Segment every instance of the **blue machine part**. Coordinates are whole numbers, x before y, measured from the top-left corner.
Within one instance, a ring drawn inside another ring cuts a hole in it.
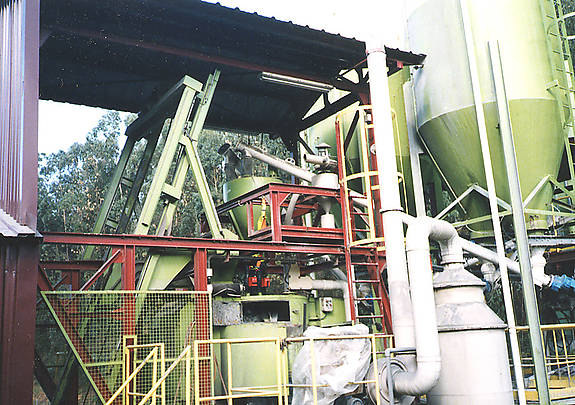
[[[575,279],[571,277],[564,275],[560,276],[553,276],[550,286],[550,289],[554,291],[564,290],[568,290],[575,291]]]

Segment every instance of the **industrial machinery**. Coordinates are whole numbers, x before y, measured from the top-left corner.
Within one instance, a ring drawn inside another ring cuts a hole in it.
[[[429,404],[525,404],[528,399],[550,404],[549,381],[555,398],[572,397],[575,329],[541,328],[536,293],[566,296],[575,290],[573,274],[545,263],[548,256],[558,264],[575,242],[572,232],[575,175],[572,156],[574,76],[561,3],[548,0],[408,0],[407,37],[418,63],[386,59],[385,48],[367,43],[370,95],[363,94],[302,132],[299,155],[281,159],[260,146],[223,139],[218,150],[226,180],[221,183],[223,202],[216,204],[197,147],[221,72],[217,70],[202,83],[187,76],[126,129],[127,140],[91,236],[46,234],[45,243],[85,244],[84,259],[104,258],[102,265],[79,292],[43,291],[43,297],[75,354],[67,362],[66,371],[78,360],[102,403],[175,403],[408,404],[424,400]],[[172,222],[189,172],[200,197],[204,223],[200,237],[171,237]],[[322,83],[266,72],[261,80],[283,85],[306,86],[322,93],[307,113],[315,117],[351,94]],[[134,178],[126,178],[126,167],[137,140],[147,141]],[[525,302],[525,317],[515,312],[522,300],[510,292],[520,278]],[[367,79],[365,69],[352,69],[341,77],[361,83]],[[260,163],[274,170],[262,174],[253,169]],[[553,308],[541,295],[539,308]],[[138,197],[146,189],[145,200],[137,210]],[[153,163],[154,150],[160,150],[158,163]]]

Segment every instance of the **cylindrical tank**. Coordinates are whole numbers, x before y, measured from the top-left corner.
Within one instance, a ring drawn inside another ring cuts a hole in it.
[[[498,196],[509,202],[509,194],[498,127],[498,121],[488,53],[488,41],[496,39],[500,42],[514,135],[522,191],[525,198],[546,175],[557,176],[563,149],[562,131],[557,103],[549,86],[554,80],[553,66],[561,66],[561,60],[550,59],[539,0],[468,0],[470,17],[486,121]],[[459,0],[410,0],[408,8],[408,32],[412,51],[427,54],[424,67],[414,73],[417,120],[420,133],[456,193],[460,194],[474,183],[486,188],[463,25]],[[473,195],[463,200],[470,219],[489,214],[487,202],[484,197]],[[551,201],[552,188],[547,184],[533,200],[529,208],[546,209]],[[527,220],[530,230],[547,228],[545,217],[531,216]],[[488,236],[491,227],[489,221],[473,226],[475,237]]]
[[[513,404],[513,396],[509,365],[505,330],[506,326],[485,303],[482,289],[484,283],[458,265],[453,269],[448,268],[437,276],[434,281],[436,308],[441,354],[441,372],[438,384],[426,395],[430,405],[506,405]]]
[[[390,97],[393,120],[398,170],[402,173],[403,180],[401,187],[402,199],[407,200],[410,212],[413,213],[413,193],[407,125],[403,87],[404,83],[409,79],[409,69],[404,69],[389,77]],[[335,159],[337,155],[337,148],[335,128],[335,114],[313,126],[307,130],[307,143],[313,147],[322,143],[332,146],[329,150],[330,156]],[[347,169],[349,174],[358,173],[361,169],[361,161],[359,129],[357,127],[346,152]],[[341,111],[342,124],[345,131],[350,128],[359,102]],[[345,92],[338,90],[332,90],[329,95],[332,102],[345,95]],[[321,109],[322,103],[322,97],[310,110],[309,115]],[[356,191],[361,192],[361,181],[359,180],[351,185]]]
[[[270,183],[282,183],[278,178],[268,177],[250,176],[252,177],[240,177],[223,184],[223,199],[225,203],[239,196],[247,193],[260,187]],[[241,239],[247,239],[247,207],[243,206],[241,207],[237,207],[232,210],[230,215],[235,229]],[[260,214],[254,211],[254,222],[258,219]],[[266,212],[266,216],[269,224],[269,207]]]
[[[230,305],[224,309],[216,303],[214,308],[214,337],[223,339],[260,338],[301,336],[309,325],[322,326],[330,326],[345,323],[344,299],[333,297],[334,311],[322,313],[319,303],[320,299],[292,293],[279,295],[256,295],[233,298],[218,297],[214,301]],[[232,344],[232,358],[233,386],[238,387],[268,387],[277,384],[276,376],[275,343]],[[228,367],[226,345],[220,345],[214,349],[222,375],[227,379]],[[288,347],[289,364],[292,364],[300,346],[294,345]]]

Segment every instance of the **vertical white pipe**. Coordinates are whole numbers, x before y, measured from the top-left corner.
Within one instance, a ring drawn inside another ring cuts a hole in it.
[[[482,155],[487,186],[489,203],[499,265],[502,281],[502,289],[507,322],[509,328],[510,342],[519,401],[520,405],[525,405],[526,401],[519,345],[517,335],[516,324],[513,309],[511,292],[503,238],[500,223],[495,184],[492,166],[486,125],[481,92],[479,75],[469,11],[467,5],[467,0],[460,0],[463,25],[473,94]]]
[[[379,174],[380,193],[386,249],[387,271],[393,328],[396,343],[396,347],[413,347],[415,342],[413,316],[409,290],[402,219],[403,211],[400,200],[393,128],[389,95],[386,55],[383,43],[376,40],[371,40],[366,44],[367,50],[367,61],[369,70],[372,111],[374,123],[374,136]],[[412,361],[410,369],[415,367]]]

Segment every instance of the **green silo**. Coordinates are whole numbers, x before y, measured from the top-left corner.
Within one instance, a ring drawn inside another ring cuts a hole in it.
[[[561,120],[552,84],[559,76],[558,84],[566,88],[566,75],[554,75],[554,68],[564,65],[560,52],[547,49],[554,45],[546,34],[539,0],[469,0],[468,4],[490,147],[498,197],[509,202],[509,194],[498,126],[498,121],[488,53],[488,41],[496,39],[500,42],[523,197],[527,197],[546,175],[557,176],[563,149]],[[463,25],[459,0],[411,0],[409,4],[408,31],[412,51],[427,54],[424,67],[414,73],[417,122],[420,134],[457,195],[463,193],[470,185],[477,184],[486,188]],[[468,219],[489,214],[486,198],[473,195],[464,200]],[[546,185],[530,203],[531,208],[548,209],[552,195],[552,186]],[[526,219],[529,230],[542,230],[547,228],[546,217],[531,215]],[[473,237],[490,236],[491,226],[489,221],[471,226]]]

